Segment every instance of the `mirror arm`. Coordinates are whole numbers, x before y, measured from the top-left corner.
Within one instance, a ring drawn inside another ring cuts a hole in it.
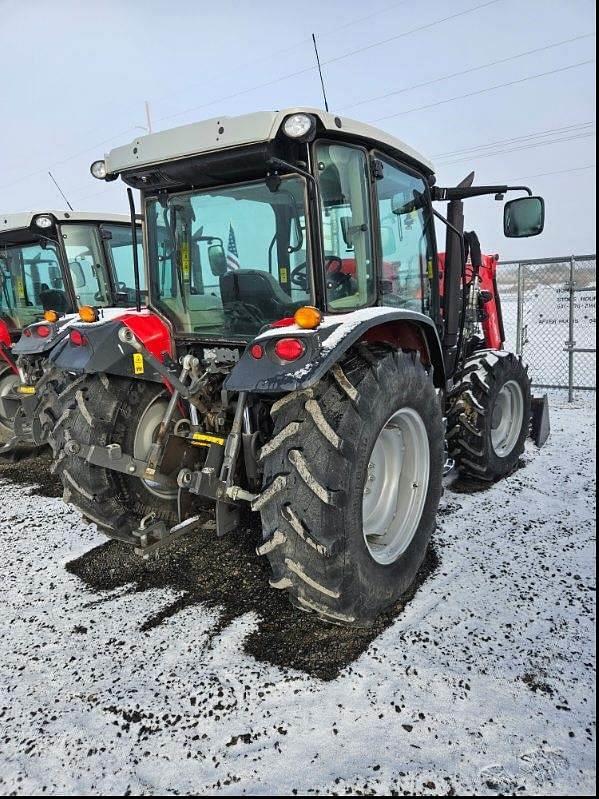
[[[496,186],[464,187],[459,187],[445,188],[434,186],[431,190],[432,199],[436,201],[444,201],[461,200],[479,196],[503,194],[514,191],[524,191],[532,198],[533,194],[530,188],[525,186],[494,185]]]

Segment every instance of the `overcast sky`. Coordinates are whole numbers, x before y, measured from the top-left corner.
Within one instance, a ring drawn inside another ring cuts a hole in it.
[[[395,0],[304,0],[300,2],[167,0],[0,0],[0,212],[65,207],[47,173],[50,168],[76,210],[125,211],[126,205],[123,183],[101,184],[89,175],[89,164],[112,147],[131,141],[146,124],[144,101],[149,101],[154,131],[212,117],[302,105],[323,105],[309,34],[316,32],[331,110],[376,125],[401,138],[436,162],[439,185],[453,185],[473,169],[478,183],[528,182],[547,202],[547,228],[540,238],[516,241],[502,238],[500,205],[489,197],[467,203],[467,227],[478,231],[485,251],[500,253],[504,259],[595,252],[595,3],[591,0]]]

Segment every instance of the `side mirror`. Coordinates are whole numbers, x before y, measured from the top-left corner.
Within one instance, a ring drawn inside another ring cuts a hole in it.
[[[70,261],[69,266],[75,288],[83,288],[86,284],[85,274],[81,265],[78,261]]]
[[[219,243],[220,244],[213,244],[208,247],[208,258],[211,271],[214,276],[223,276],[227,271],[227,264],[225,252],[223,245]]]
[[[351,227],[351,222],[352,220],[350,216],[341,216],[339,220],[342,236],[347,249],[349,250],[353,249],[352,232]]]
[[[504,205],[504,236],[511,238],[533,237],[540,234],[544,230],[545,208],[543,197],[521,197],[508,202]]]

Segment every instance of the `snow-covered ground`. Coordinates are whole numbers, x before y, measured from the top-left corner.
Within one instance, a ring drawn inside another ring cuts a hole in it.
[[[402,604],[368,635],[322,626],[286,607],[279,593],[267,589],[265,567],[251,554],[253,543],[215,542],[210,529],[176,545],[172,553],[143,570],[118,543],[108,542],[56,497],[40,497],[30,483],[36,467],[0,470],[0,527],[3,573],[0,619],[0,793],[7,794],[420,794],[593,794],[595,785],[594,480],[594,408],[552,404],[552,439],[540,453],[531,444],[524,468],[500,484],[473,493],[457,482],[445,492],[430,567],[437,566],[406,605]],[[51,480],[44,491],[57,493]]]

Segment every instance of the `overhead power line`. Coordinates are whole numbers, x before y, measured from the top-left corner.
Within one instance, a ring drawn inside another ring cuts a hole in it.
[[[546,51],[554,48],[586,39],[596,37],[595,32],[581,35],[519,53],[511,56],[488,62],[481,65],[456,72],[426,81],[410,85],[402,88],[364,99],[340,108],[342,111],[414,90],[419,88],[423,88],[443,81],[473,73],[477,71],[494,66],[507,63],[530,55]]]
[[[416,27],[379,41],[354,49],[335,57],[321,62],[321,66],[326,66],[340,61],[351,56],[361,53],[422,31],[430,29],[445,22],[464,16],[503,1],[504,0],[488,0],[488,1],[466,10],[452,14],[427,24]],[[233,99],[259,89],[268,87],[285,80],[315,71],[316,66],[310,66],[230,94],[160,118],[156,121],[161,122],[191,113],[227,100]]]
[[[540,173],[533,175],[522,176],[511,179],[510,183],[514,183],[518,181],[528,180],[530,179],[558,175],[590,170],[596,168],[596,164],[591,164],[589,165],[562,170]]]
[[[556,143],[567,142],[592,137],[597,134],[593,131],[587,132],[539,142],[516,147],[500,149],[490,153],[476,154],[448,161],[442,161],[440,165],[447,166],[472,160],[492,157],[536,148],[556,144]]]
[[[473,146],[458,150],[435,154],[433,158],[444,158],[467,153],[471,153],[477,150],[524,141],[544,136],[592,127],[595,123],[594,120],[582,123],[577,123],[559,128],[548,129],[516,137],[511,137],[507,139],[497,140],[485,144]]]
[[[322,62],[322,66],[330,64],[355,54],[390,42],[423,30],[429,29],[450,20],[457,18],[503,1],[504,0],[489,0],[489,1],[464,11],[453,14],[401,33],[381,41],[353,50],[331,59]],[[225,96],[220,97],[206,103],[179,112],[154,119],[154,123],[159,123],[241,96],[257,89],[264,88],[294,77],[314,71],[317,67],[311,66]],[[50,164],[51,168],[62,165],[87,153],[95,150],[110,142],[136,130],[136,126],[132,126],[76,153],[67,156],[60,161]],[[5,189],[46,172],[47,167],[43,167],[6,183],[1,185],[0,189]],[[349,21],[340,27],[344,28],[358,22],[362,22],[402,4],[406,0],[402,0],[376,12]],[[300,43],[311,40],[307,38]],[[288,51],[288,47],[280,52]],[[272,52],[269,57],[273,57]]]
[[[528,81],[547,76],[568,71],[586,65],[595,63],[595,59],[591,59],[540,73],[515,80],[499,84],[479,90],[456,96],[402,111],[376,118],[372,121],[377,122],[401,116],[439,106],[445,104],[479,95],[502,88],[524,83]]]

